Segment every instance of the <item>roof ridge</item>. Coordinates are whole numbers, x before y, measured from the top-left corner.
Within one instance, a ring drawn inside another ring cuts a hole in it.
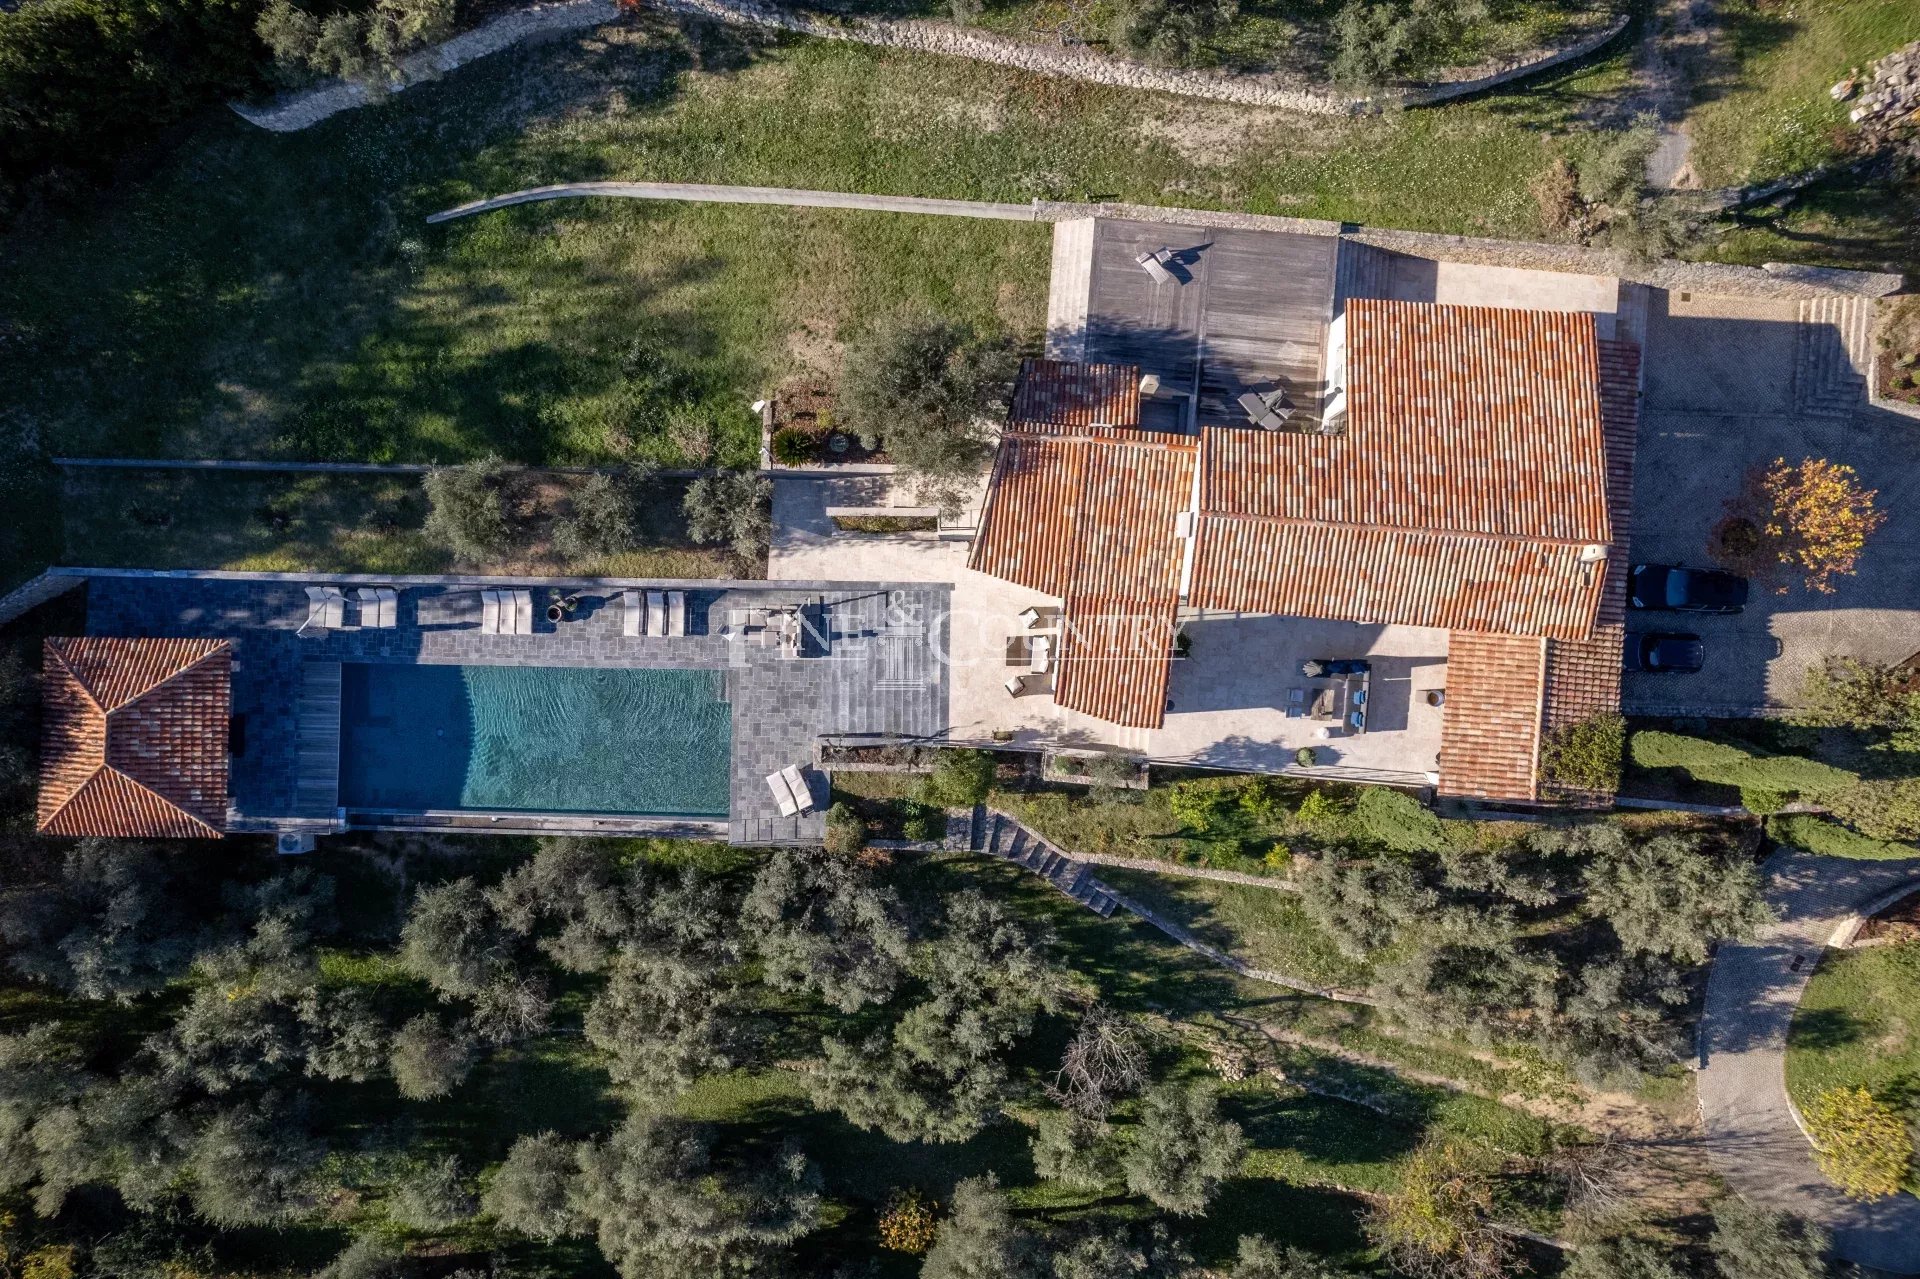
[[[1610,542],[1493,532],[1470,529],[1454,529],[1421,524],[1392,524],[1373,521],[1333,520],[1248,512],[1219,511],[1202,508],[1197,513],[1203,519],[1233,520],[1264,524],[1320,528],[1346,528],[1423,535],[1464,538],[1513,545],[1578,548],[1597,545],[1610,546]]]
[[[159,802],[217,838],[221,832],[209,822],[127,772],[103,761],[77,786],[70,792],[66,799],[43,820],[36,822],[37,828],[43,831],[60,817],[86,789],[100,779],[103,774],[111,774],[113,778],[151,796]]]
[[[50,636],[45,642],[45,653],[56,660],[73,685],[103,717],[111,714],[68,660],[63,650],[58,645],[60,640]]]
[[[212,640],[213,647],[190,662],[171,672],[127,699],[110,711],[104,711],[110,718],[137,705],[155,692],[167,686],[177,679],[196,670],[229,649],[228,641],[222,640]]]

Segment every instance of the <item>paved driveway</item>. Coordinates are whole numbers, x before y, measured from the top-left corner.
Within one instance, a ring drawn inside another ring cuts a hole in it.
[[[1782,918],[1752,943],[1722,946],[1713,963],[1699,1030],[1700,1067],[1696,1087],[1710,1157],[1729,1185],[1750,1200],[1820,1223],[1833,1233],[1835,1251],[1845,1260],[1898,1274],[1920,1274],[1920,1200],[1908,1194],[1868,1204],[1848,1199],[1821,1176],[1789,1101],[1785,1079],[1785,1051],[1792,1017],[1828,941],[1848,917],[1902,887],[1920,880],[1920,857],[1893,861],[1851,861],[1787,850],[1767,862],[1767,896]]]
[[[1707,667],[1697,676],[1626,676],[1622,700],[1629,713],[1739,715],[1794,704],[1806,667],[1835,654],[1896,663],[1920,651],[1920,498],[1920,422],[1871,409],[1861,394],[1851,414],[1800,412],[1795,386],[1801,327],[1793,303],[1746,299],[1667,300],[1657,293],[1648,332],[1645,395],[1636,467],[1633,560],[1706,565],[1705,541],[1748,468],[1782,458],[1821,457],[1853,466],[1890,517],[1863,554],[1860,573],[1824,596],[1796,587],[1781,595],[1757,591],[1745,613],[1725,619],[1650,612],[1629,615],[1629,629],[1691,631],[1706,639]]]

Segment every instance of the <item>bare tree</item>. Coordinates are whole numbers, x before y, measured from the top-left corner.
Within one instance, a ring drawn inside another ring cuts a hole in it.
[[[1097,1002],[1088,1009],[1063,1054],[1061,1065],[1046,1088],[1049,1097],[1064,1108],[1088,1119],[1104,1119],[1117,1098],[1140,1090],[1148,1081],[1148,1058],[1142,1034],[1133,1020]]]

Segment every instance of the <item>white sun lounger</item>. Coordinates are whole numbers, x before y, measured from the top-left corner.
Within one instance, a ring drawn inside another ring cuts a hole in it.
[[[633,590],[624,590],[621,595],[623,612],[623,636],[628,637],[640,637],[644,632],[644,608],[640,592]]]
[[[310,628],[329,630],[344,628],[344,616],[345,596],[339,588],[328,586],[309,586],[305,588],[309,603],[309,610],[306,622],[298,629],[303,632]]]
[[[681,591],[669,591],[666,595],[668,613],[667,634],[671,636],[684,636],[687,632],[686,592]]]
[[[501,609],[500,592],[494,589],[488,588],[480,592],[482,611],[480,629],[482,634],[500,634],[500,613]]]
[[[534,612],[531,591],[521,590],[511,592],[512,633],[518,635],[528,635],[533,633]]]
[[[797,816],[801,810],[799,802],[793,794],[790,786],[783,772],[776,772],[767,776],[766,781],[783,816]]]
[[[662,636],[667,634],[667,612],[664,594],[659,591],[647,591],[647,630],[649,635]]]
[[[809,811],[814,807],[811,788],[797,766],[788,766],[782,770],[781,775],[787,784],[798,807],[798,811],[803,813]]]
[[[397,592],[392,588],[363,587],[356,590],[355,596],[360,608],[360,625],[365,628],[387,629],[397,625]]]

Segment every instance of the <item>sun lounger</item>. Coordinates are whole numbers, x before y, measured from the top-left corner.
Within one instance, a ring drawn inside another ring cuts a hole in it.
[[[687,634],[686,592],[681,591],[671,591],[666,594],[668,613],[667,634],[671,636],[683,636]]]
[[[800,812],[811,811],[814,806],[811,787],[797,766],[789,766],[782,770],[781,775],[786,782],[794,798]]]
[[[531,590],[511,591],[512,601],[511,619],[512,623],[512,633],[518,635],[528,635],[533,633],[534,617],[534,609]]]
[[[360,625],[364,628],[387,629],[397,625],[397,592],[392,588],[380,588],[362,587],[354,592],[360,611]]]
[[[667,634],[667,625],[666,606],[664,594],[658,591],[648,591],[646,595],[647,601],[647,634],[655,636],[663,636]]]
[[[774,798],[782,816],[797,816],[800,811],[800,807],[783,772],[776,772],[765,777]]]
[[[631,638],[641,636],[644,631],[644,608],[640,593],[634,590],[626,590],[621,592],[623,636]]]
[[[328,586],[309,586],[305,588],[309,603],[309,611],[306,621],[298,630],[303,633],[310,628],[325,630],[344,629],[345,597],[339,588]]]
[[[482,634],[500,634],[500,592],[493,589],[483,589],[480,593],[482,612],[480,628]]]
[[[1163,248],[1156,252],[1144,252],[1136,257],[1136,263],[1146,271],[1156,284],[1172,283],[1176,282],[1176,277],[1166,269],[1165,263],[1172,258],[1171,252]]]
[[[1031,658],[1029,670],[1034,673],[1046,673],[1050,668],[1052,642],[1049,636],[1043,634],[1032,637],[1029,647]]]

